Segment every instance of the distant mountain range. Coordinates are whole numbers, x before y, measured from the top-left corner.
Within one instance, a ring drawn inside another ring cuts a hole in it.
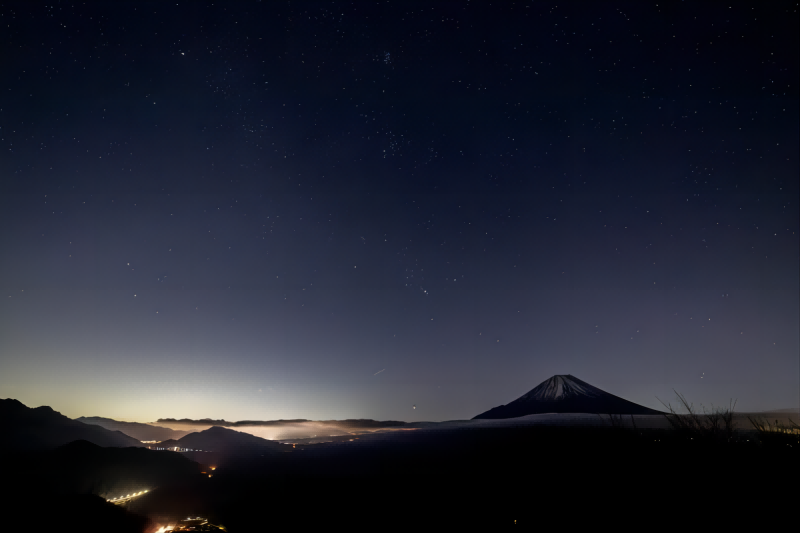
[[[345,428],[361,429],[395,427],[406,425],[408,423],[401,421],[378,421],[370,419],[355,419],[335,420],[317,421],[305,419],[283,419],[267,421],[240,421],[232,422],[224,420],[200,419],[186,419],[160,418],[154,423],[161,424],[211,426],[234,427],[257,426],[269,427],[272,426],[284,426],[288,424],[301,424],[305,423],[314,424],[325,424]]]
[[[140,441],[119,431],[112,431],[102,427],[73,420],[46,406],[31,408],[14,399],[0,399],[0,426],[3,430],[3,436],[0,440],[0,448],[13,449],[38,450],[52,449],[76,440],[84,440],[102,447],[143,447]]]
[[[215,420],[206,418],[197,420],[189,419],[159,418],[156,423],[188,424],[199,425],[224,426],[228,426],[236,424],[236,422],[229,422],[221,419]],[[305,421],[303,420],[295,420],[298,421]]]
[[[511,403],[493,408],[472,418],[475,419],[499,419],[514,418],[534,414],[557,413],[623,414],[656,415],[667,414],[660,411],[647,408],[605,392],[571,375],[555,375]]]
[[[156,446],[159,448],[187,450],[200,450],[208,452],[216,452],[224,455],[259,454],[290,451],[292,447],[246,433],[219,426],[214,426],[203,431],[191,433],[177,440],[173,439],[161,442]]]
[[[119,421],[107,418],[99,417],[80,417],[75,420],[88,424],[100,426],[112,431],[119,431],[129,436],[142,441],[162,441],[170,439],[178,439],[186,435],[191,432],[161,427],[143,423],[129,422]]]

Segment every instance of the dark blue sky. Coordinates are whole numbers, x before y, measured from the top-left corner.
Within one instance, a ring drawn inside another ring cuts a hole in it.
[[[513,400],[554,374],[570,374],[619,396],[655,409],[675,400],[673,389],[706,408],[738,400],[737,411],[800,406],[798,319],[798,17],[796,1],[707,4],[676,2],[579,3],[395,2],[54,2],[6,2],[0,9],[6,29],[0,43],[0,282],[0,394],[33,406],[49,405],[65,414],[147,421],[163,418],[459,420]]]

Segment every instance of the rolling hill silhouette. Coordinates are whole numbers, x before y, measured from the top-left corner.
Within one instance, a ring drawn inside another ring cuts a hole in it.
[[[261,454],[287,451],[291,450],[291,446],[282,444],[238,431],[218,426],[214,426],[204,431],[191,433],[177,440],[172,439],[160,442],[159,447],[171,448],[175,447],[193,450],[200,450],[219,453],[224,455]]]
[[[593,386],[571,375],[555,375],[511,403],[493,408],[472,418],[475,419],[499,419],[514,418],[534,414],[558,413],[626,414],[660,415],[665,413],[642,406],[615,396]]]
[[[76,440],[85,440],[102,447],[120,447],[143,446],[140,441],[119,431],[111,431],[102,427],[83,423],[69,418],[47,406],[31,408],[14,399],[0,399],[0,427],[3,431],[3,439],[0,439],[0,447],[8,449],[18,449],[35,450],[52,449]]]

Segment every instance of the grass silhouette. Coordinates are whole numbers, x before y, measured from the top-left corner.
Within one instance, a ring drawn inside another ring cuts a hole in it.
[[[689,404],[684,397],[675,391],[678,397],[688,412],[687,414],[680,414],[675,411],[670,404],[659,401],[669,409],[670,413],[664,415],[677,437],[682,438],[696,439],[706,442],[733,442],[733,409],[735,402],[726,409],[712,407],[711,413],[706,413],[703,406],[703,416],[693,410],[693,404]]]
[[[748,419],[758,432],[761,442],[768,446],[779,446],[800,447],[800,426],[789,418],[789,425],[784,425],[776,419],[774,426],[762,415],[758,415],[754,417],[747,416]]]
[[[684,397],[675,391],[677,395],[687,412],[686,414],[677,413],[671,405],[662,403],[671,413],[664,415],[669,422],[673,431],[673,435],[681,439],[699,440],[704,442],[725,443],[734,442],[733,420],[735,401],[728,409],[716,408],[710,413],[698,414],[693,408],[693,404],[689,404]],[[762,415],[746,416],[757,433],[759,444],[768,447],[781,446],[800,446],[800,426],[789,418],[789,424],[785,425],[776,419],[773,425]]]

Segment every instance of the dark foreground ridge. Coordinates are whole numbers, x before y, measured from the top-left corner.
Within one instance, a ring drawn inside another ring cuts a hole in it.
[[[216,468],[213,478],[190,495],[155,491],[154,498],[169,500],[189,513],[212,516],[232,532],[263,531],[264,524],[304,530],[342,520],[354,525],[370,525],[379,530],[394,530],[398,525],[426,531],[434,527],[492,531],[500,525],[541,525],[542,514],[568,516],[576,526],[607,524],[623,518],[608,509],[624,508],[625,521],[665,523],[664,508],[689,486],[696,488],[709,508],[723,507],[733,486],[748,494],[749,503],[757,507],[761,498],[775,506],[780,494],[780,470],[765,471],[763,464],[788,465],[797,448],[767,451],[754,442],[711,444],[670,439],[665,432],[620,430],[616,428],[508,427],[403,431],[336,444],[299,446],[291,453],[244,457],[227,461]],[[136,513],[152,515],[147,498],[131,504]],[[713,512],[707,519],[720,520]]]
[[[225,428],[216,428],[192,434],[192,446],[239,448],[236,453],[224,454],[104,447],[80,440],[51,450],[5,450],[5,476],[0,493],[5,509],[2,522],[4,531],[138,531],[150,533],[169,523],[198,515],[227,528],[230,533],[263,531],[280,527],[301,530],[344,523],[380,530],[395,530],[401,526],[425,531],[433,528],[495,531],[501,525],[541,525],[543,516],[567,516],[575,527],[666,525],[685,528],[686,512],[670,511],[676,499],[703,500],[693,509],[692,528],[742,526],[742,514],[718,512],[729,508],[732,491],[753,510],[782,509],[792,465],[797,463],[800,441],[789,435],[771,444],[747,434],[738,439],[699,440],[666,430],[607,427],[525,425],[522,420],[410,429],[359,436],[348,442],[285,447]],[[106,500],[142,491],[147,492],[118,506]],[[754,520],[764,522],[763,514],[754,512]]]
[[[493,408],[472,418],[475,419],[501,419],[514,418],[534,414],[557,413],[571,413],[656,415],[665,413],[642,406],[610,394],[571,375],[555,375],[542,383],[521,397],[508,404]]]

